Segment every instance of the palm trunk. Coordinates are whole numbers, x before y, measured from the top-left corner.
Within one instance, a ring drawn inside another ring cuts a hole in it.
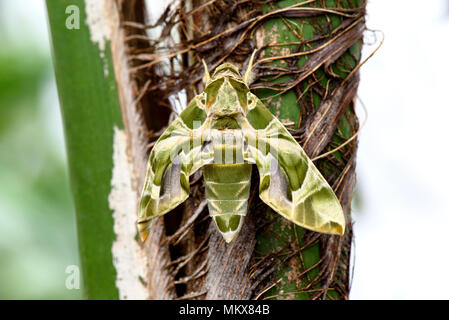
[[[47,1],[52,31],[56,72],[64,118],[72,184],[77,210],[79,242],[86,291],[89,298],[114,297],[118,291],[119,298],[186,299],[249,299],[253,298],[294,299],[344,299],[349,295],[349,260],[352,237],[350,206],[354,179],[356,140],[343,144],[357,132],[358,125],[353,106],[358,82],[357,66],[360,59],[365,9],[365,1],[268,1],[262,6],[259,1],[235,1],[187,0],[171,6],[156,24],[163,31],[157,40],[147,36],[146,30],[157,26],[146,26],[144,1],[97,1],[106,39],[103,55],[92,41],[92,25],[83,25],[79,31],[61,30],[62,15],[68,3]],[[314,162],[334,189],[346,213],[348,225],[344,237],[323,235],[302,229],[273,213],[258,198],[258,171],[254,169],[248,215],[238,237],[227,245],[210,222],[204,199],[204,188],[201,170],[191,178],[191,195],[186,202],[154,223],[148,240],[144,246],[135,240],[136,206],[145,171],[147,157],[152,145],[169,122],[179,92],[184,89],[189,99],[203,88],[201,58],[212,69],[226,60],[245,67],[254,48],[258,50],[253,90],[291,131],[311,158],[327,154]],[[93,280],[100,272],[106,276],[100,285]],[[89,70],[78,70],[85,63],[91,63]],[[69,1],[84,8],[84,1]],[[93,149],[101,151],[97,158],[92,155]],[[104,73],[105,64],[110,69],[109,75]],[[93,195],[83,190],[96,190]],[[98,134],[102,139],[91,139]]]

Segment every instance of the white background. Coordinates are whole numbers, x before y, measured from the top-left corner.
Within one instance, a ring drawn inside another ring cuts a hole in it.
[[[351,295],[351,299],[436,299],[449,298],[447,272],[449,268],[449,205],[448,171],[449,105],[447,97],[449,90],[449,2],[441,0],[426,1],[410,0],[393,1],[381,0],[371,0],[368,6],[368,28],[384,30],[385,44],[372,59],[366,63],[361,72],[362,79],[359,92],[368,109],[368,121],[360,136],[358,158],[358,187],[362,200],[362,207],[354,213],[355,219],[356,262]],[[366,54],[374,47],[365,47]]]

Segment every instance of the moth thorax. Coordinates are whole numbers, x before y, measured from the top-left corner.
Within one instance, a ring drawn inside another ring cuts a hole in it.
[[[230,83],[228,78],[226,77],[223,82],[219,89],[216,97],[214,102],[211,107],[210,113],[216,117],[228,116],[235,115],[242,112],[240,104],[237,93],[234,87]]]

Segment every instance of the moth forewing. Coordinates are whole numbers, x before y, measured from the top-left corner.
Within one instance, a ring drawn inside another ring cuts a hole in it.
[[[265,123],[265,128],[258,129],[256,135],[249,129],[243,131],[251,137],[256,137],[256,146],[251,148],[249,154],[255,161],[260,173],[260,182],[259,195],[262,200],[277,212],[289,220],[305,228],[323,233],[344,234],[345,222],[344,213],[338,200],[327,182],[296,141],[278,119],[273,116],[259,101],[253,110],[260,113],[259,117],[253,119],[253,124],[248,117],[249,126],[260,127]],[[265,157],[260,149],[261,141],[264,141],[268,150]],[[254,119],[264,119],[256,124]]]
[[[273,209],[287,219],[305,228],[323,233],[344,234],[345,218],[339,201],[326,181],[296,141],[282,124],[249,89],[247,84],[251,74],[251,62],[243,79],[234,65],[227,63],[220,65],[211,77],[207,71],[205,75],[206,87],[170,125],[156,143],[150,154],[146,176],[140,203],[138,223],[141,240],[146,241],[152,218],[165,214],[187,199],[189,192],[189,176],[202,167],[209,213],[226,242],[230,242],[240,231],[247,212],[252,164],[257,166],[260,178],[259,191],[260,198]]]

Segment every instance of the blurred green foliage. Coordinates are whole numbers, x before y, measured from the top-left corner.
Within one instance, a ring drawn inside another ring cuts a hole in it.
[[[68,290],[65,285],[67,274],[65,273],[67,265],[78,265],[74,211],[69,188],[66,163],[61,138],[56,136],[63,133],[57,127],[60,120],[50,56],[47,43],[39,46],[33,39],[33,30],[22,30],[19,40],[14,31],[4,25],[2,15],[8,13],[1,9],[3,3],[0,4],[0,182],[0,299],[74,299],[81,298],[81,290]]]

